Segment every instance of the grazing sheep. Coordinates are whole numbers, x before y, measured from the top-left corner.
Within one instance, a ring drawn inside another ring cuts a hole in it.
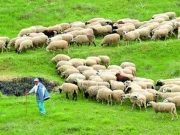
[[[57,68],[58,75],[59,74],[67,70],[68,69],[75,69],[75,67],[71,65],[63,65]]]
[[[106,69],[110,64],[110,58],[108,56],[104,55],[100,55],[98,56],[101,60],[101,64],[104,65],[105,65]]]
[[[102,72],[103,73],[98,72],[97,73],[101,78],[104,82],[106,82],[110,83],[111,79],[112,80],[116,81],[116,76],[110,73]]]
[[[48,44],[47,48],[46,46],[46,51],[54,50],[55,51],[59,49],[63,49],[62,50],[66,49],[68,52],[69,54],[69,49],[68,42],[64,40],[58,40],[50,42],[50,44]]]
[[[172,119],[170,120],[174,120],[174,118],[175,116],[177,120],[178,118],[178,116],[176,111],[176,107],[174,103],[169,103],[157,102],[157,103],[153,101],[151,101],[147,103],[147,106],[152,106],[154,110],[155,114],[154,117],[153,117],[154,119],[156,114],[157,116],[158,112],[165,113],[170,113],[172,115]]]
[[[166,41],[166,39],[170,36],[168,36],[169,32],[168,29],[157,29],[159,30],[155,30],[153,35],[151,39],[153,40],[160,39],[164,37]]]
[[[86,70],[94,70],[92,69],[94,68],[90,67],[84,65],[82,66],[78,66],[77,68],[80,72],[81,73],[82,73]]]
[[[91,75],[89,78],[89,80],[99,82],[103,82],[103,80],[97,75]]]
[[[27,39],[21,42],[17,52],[20,53],[22,52],[22,50],[26,51],[26,49],[32,47],[33,49],[33,43],[31,39]]]
[[[61,77],[66,78],[71,74],[76,73],[80,73],[78,69],[74,68],[70,69],[68,69],[61,73]]]
[[[130,80],[131,82],[132,78],[130,78],[124,74],[120,73],[116,73],[116,80],[119,81],[124,82]]]
[[[27,39],[33,39],[30,37],[20,37],[16,39],[15,42],[15,46],[14,46],[16,53],[20,45],[20,43]]]
[[[9,42],[10,42],[10,38],[6,36],[2,37],[0,37],[0,41],[1,40],[5,42],[5,43],[6,48]]]
[[[112,90],[108,88],[101,88],[100,90],[99,88],[96,98],[96,100],[99,102],[100,99],[102,101],[102,105],[104,100],[107,101],[107,105],[109,105],[109,102],[112,106]]]
[[[43,32],[46,36],[51,37],[55,36],[56,34],[57,36],[57,31],[50,30],[48,29],[49,30],[44,30]]]
[[[167,93],[159,92],[158,95],[163,101],[164,99],[169,97],[180,96],[180,92],[176,92],[168,93],[170,92]]]
[[[87,81],[88,80],[90,76],[98,74],[97,73],[97,71],[93,69],[91,70],[86,70],[81,73],[86,77]]]
[[[175,96],[173,97],[169,97],[163,100],[163,102],[170,102],[175,104],[176,106],[180,106],[180,96]]]
[[[125,86],[123,82],[113,81],[115,80],[110,80],[110,89],[113,90],[119,90],[117,89],[125,90]]]
[[[71,59],[68,55],[62,54],[58,54],[52,58],[51,61],[57,63],[60,61],[64,60],[65,61],[69,61]]]
[[[35,47],[39,47],[41,45],[45,46],[43,45],[45,45],[48,38],[46,35],[38,35],[40,36],[36,36],[32,38],[34,48]]]
[[[92,98],[96,98],[97,94],[99,89],[104,88],[108,88],[105,86],[90,86],[86,91],[85,89],[84,96],[85,98],[92,97]]]
[[[92,66],[97,64],[97,61],[91,58],[87,58],[86,60],[86,64],[84,65],[88,66]]]
[[[14,37],[16,38],[12,38],[9,42],[7,46],[7,47],[10,51],[11,47],[14,47],[15,45],[15,41],[20,37]]]
[[[56,69],[59,69],[57,68],[64,65],[68,65],[72,66],[72,63],[69,61],[61,60],[63,61],[59,61],[56,65]]]
[[[101,60],[99,57],[95,56],[88,56],[87,59],[90,58],[96,60],[97,64],[100,64]]]
[[[67,77],[69,78],[66,78],[65,82],[70,83],[75,83],[76,78],[84,80],[86,79],[86,77],[80,73],[74,73],[72,74],[71,74]]]
[[[29,33],[33,33],[38,31],[37,30],[36,27],[33,26],[28,28],[24,28],[18,33],[18,37],[21,37]]]
[[[103,65],[94,64],[92,67],[93,69],[97,71],[100,70],[105,70],[107,68]]]
[[[66,93],[66,98],[69,99],[69,98],[68,94],[72,94],[72,100],[77,100],[78,88],[75,84],[69,83],[63,83],[59,88],[60,94],[62,91]]]
[[[124,98],[129,98],[131,103],[132,103],[132,107],[131,110],[133,110],[135,105],[139,106],[141,112],[141,106],[144,106],[145,110],[146,108],[146,96],[142,94],[138,93],[132,93],[130,94],[126,94],[125,93]]]
[[[121,67],[123,68],[128,67],[136,67],[134,63],[130,62],[122,62],[120,66]]]
[[[86,28],[81,30],[83,36],[84,35],[94,35],[94,33],[92,29],[90,28]]]
[[[145,92],[145,90],[141,88],[133,87],[127,86],[129,87],[126,87],[125,91],[126,95],[127,93],[140,92]]]
[[[62,24],[57,24],[61,26],[62,30],[63,31],[69,28],[70,28],[70,24],[68,23],[60,23]]]
[[[81,45],[81,47],[83,43],[84,44],[88,43],[88,45],[89,47],[91,43],[93,43],[95,47],[96,45],[94,41],[95,38],[94,35],[79,35],[77,36],[70,42],[73,43],[75,42],[78,46]]]
[[[67,41],[70,46],[70,44],[71,40],[72,42],[73,36],[72,34],[65,33],[67,34],[63,34],[59,35],[63,41],[64,40]]]
[[[167,87],[163,89],[163,91],[164,93],[169,92],[180,92],[180,86],[179,85],[175,85],[171,87],[172,88]]]
[[[100,26],[94,27],[92,28],[95,36],[97,36],[104,35],[102,36],[109,34],[113,33],[112,32],[112,26],[110,25],[106,25],[104,26]]]
[[[1,53],[3,53],[3,49],[7,50],[5,46],[5,42],[1,40],[0,39],[0,43]]]
[[[101,46],[104,46],[104,44],[107,44],[108,46],[112,44],[117,44],[119,47],[120,41],[120,35],[118,34],[108,34],[110,35],[106,35],[101,42]]]
[[[80,91],[84,93],[86,89],[87,90],[90,86],[98,86],[97,83],[97,82],[89,80],[85,80],[76,78],[74,82],[76,83]]]
[[[70,23],[70,27],[80,27],[85,28],[85,23],[80,21],[76,21],[78,22],[74,22]]]
[[[141,40],[143,38],[147,38],[151,39],[150,33],[151,33],[150,29],[145,27],[143,28],[137,29],[134,31],[138,31],[140,35]]]
[[[78,66],[82,66],[86,64],[84,64],[84,59],[77,58],[73,58],[69,60],[72,64],[72,67],[73,65],[76,69]]]
[[[121,103],[121,105],[122,105],[124,94],[125,94],[123,90],[116,90],[112,91],[112,101],[115,101],[115,106],[116,104],[117,101]]]
[[[138,31],[132,31],[128,32],[124,31],[123,34],[123,39],[126,43],[127,46],[129,43],[129,41],[137,40],[136,41],[138,40],[140,42],[141,42],[140,35]]]

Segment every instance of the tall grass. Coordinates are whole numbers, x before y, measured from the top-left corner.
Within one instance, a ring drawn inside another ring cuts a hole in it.
[[[87,135],[94,134],[98,135],[102,134],[109,135],[123,134],[125,135],[132,134],[136,135],[169,134],[180,134],[179,125],[179,121],[170,121],[171,117],[170,114],[165,114],[162,120],[160,113],[157,118],[153,120],[152,117],[154,113],[152,108],[148,108],[147,113],[144,109],[140,112],[138,107],[130,112],[131,104],[128,99],[124,101],[123,106],[118,105],[108,106],[105,104],[98,103],[94,100],[87,100],[83,98],[82,94],[79,94],[77,102],[65,99],[65,94],[51,93],[51,99],[46,102],[47,115],[41,117],[38,112],[34,96],[28,96],[27,104],[26,97],[7,97],[1,94],[0,95],[0,134],[6,135],[13,134],[62,134]],[[40,0],[36,1],[26,0],[27,1],[19,0],[15,1],[9,0],[2,0],[0,11],[0,36],[7,36],[11,38],[16,37],[21,29],[35,25],[49,26],[65,22],[83,21],[84,22],[95,17],[102,17],[116,21],[119,19],[126,18],[138,19],[142,21],[150,20],[154,14],[172,11],[176,12],[180,17],[180,2],[177,0],[168,1],[170,0],[159,1],[155,0],[129,0],[125,1],[119,0],[106,1],[102,0],[75,0]],[[72,46],[68,55],[72,58],[85,58],[89,56],[97,56],[103,54],[108,55],[111,60],[111,65],[119,65],[126,60],[136,64],[137,72],[137,77],[143,77],[150,78],[154,80],[179,77],[180,75],[180,69],[179,40],[175,36],[165,41],[151,41],[147,40],[140,43],[131,42],[129,46],[125,46],[122,40],[120,47],[114,46],[107,46],[101,47],[100,44],[102,37],[97,37],[96,42],[97,46]],[[63,83],[65,81],[56,73],[55,64],[51,62],[51,58],[55,56],[53,53],[46,52],[45,47],[33,50],[29,50],[25,53],[17,54],[13,50],[0,54],[0,79],[6,78],[32,76],[38,76]],[[67,51],[60,50],[58,53],[67,54]],[[180,113],[178,106],[177,111]],[[27,105],[27,115],[26,112],[26,106]]]

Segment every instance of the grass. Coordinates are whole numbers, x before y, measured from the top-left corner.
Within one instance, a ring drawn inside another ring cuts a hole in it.
[[[20,97],[6,97],[0,93],[0,134],[6,135],[7,134],[19,135],[32,134],[59,134],[88,135],[92,134],[101,135],[99,134],[112,135],[121,134],[127,135],[131,134],[136,135],[170,134],[180,134],[179,126],[179,121],[171,121],[171,115],[165,114],[163,120],[160,113],[156,119],[151,119],[154,113],[151,107],[145,112],[144,108],[140,113],[139,107],[130,112],[131,104],[128,100],[125,100],[123,106],[118,105],[108,106],[105,104],[98,103],[94,100],[87,100],[79,93],[77,102],[65,99],[65,94],[51,93],[51,99],[45,102],[47,113],[45,116],[40,116],[38,112],[34,96],[28,96],[27,109],[26,115],[26,99],[24,96]],[[156,0],[129,0],[125,1],[119,0],[106,1],[102,0],[91,1],[87,0],[65,0],[43,0],[35,1],[27,0],[26,2],[22,0],[18,0],[14,2],[11,0],[2,0],[0,12],[0,36],[7,36],[11,38],[16,37],[21,29],[35,25],[49,26],[65,22],[83,21],[84,22],[95,17],[102,17],[116,21],[122,18],[128,18],[137,19],[141,21],[149,21],[154,14],[172,11],[176,12],[178,17],[180,15],[179,7],[180,3],[178,0],[164,0],[163,3]],[[89,56],[97,56],[103,54],[108,55],[111,60],[111,65],[119,65],[125,61],[129,61],[135,63],[138,77],[150,78],[154,80],[170,78],[180,77],[180,53],[179,41],[176,37],[172,37],[166,41],[151,41],[147,40],[140,43],[131,42],[129,46],[125,46],[122,40],[120,47],[114,46],[107,46],[101,47],[100,44],[102,37],[96,37],[96,48],[92,45],[89,47],[85,45],[81,47],[75,46],[70,47],[69,57],[74,58],[85,58]],[[56,73],[55,64],[50,61],[55,55],[46,52],[45,48],[39,48],[35,50],[29,50],[25,53],[17,54],[13,50],[0,54],[0,79],[16,77],[39,76],[62,83],[65,81]],[[57,53],[67,54],[67,52],[61,50]],[[179,107],[177,107],[177,112],[180,113]]]

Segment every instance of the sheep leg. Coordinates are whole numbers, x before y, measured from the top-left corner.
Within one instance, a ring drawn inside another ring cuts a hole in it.
[[[77,94],[75,90],[73,93],[73,99],[71,100],[77,100]]]
[[[132,111],[135,105],[135,102],[134,104],[133,102],[132,107],[131,111]]]
[[[66,93],[66,99],[69,99],[68,93]]]
[[[93,43],[95,47],[96,45],[94,41],[93,40],[92,44]]]
[[[171,112],[172,118],[171,120],[173,121],[174,120],[174,116],[173,112]]]

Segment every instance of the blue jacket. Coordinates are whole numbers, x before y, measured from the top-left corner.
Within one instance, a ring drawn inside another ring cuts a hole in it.
[[[45,86],[41,83],[39,83],[38,86],[36,94],[36,100],[40,101],[44,101],[44,91],[46,90]]]

